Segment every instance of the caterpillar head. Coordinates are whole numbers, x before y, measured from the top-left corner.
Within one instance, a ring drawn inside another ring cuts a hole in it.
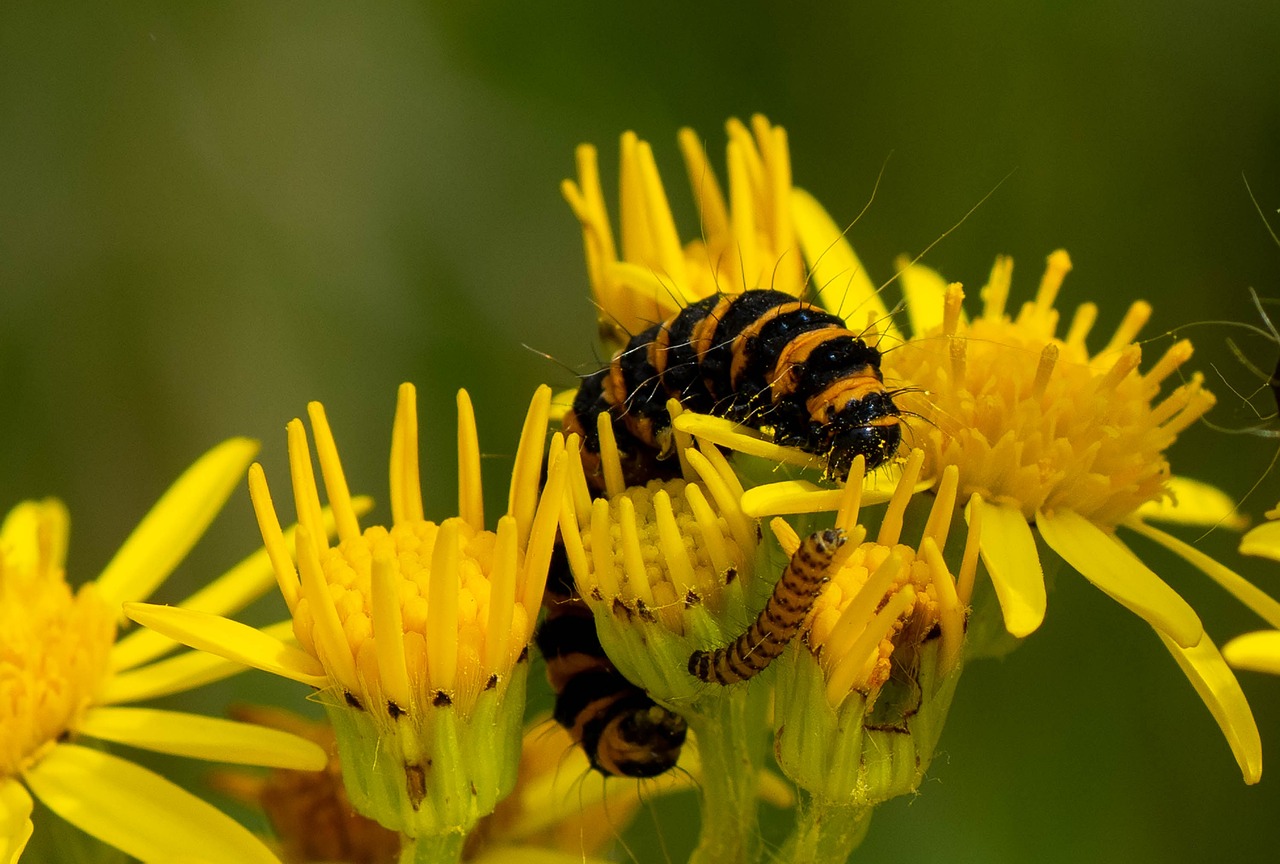
[[[900,411],[886,391],[868,393],[863,398],[850,400],[818,430],[825,440],[826,472],[829,477],[840,480],[846,479],[855,456],[861,455],[866,459],[866,469],[873,469],[897,454],[901,441]]]

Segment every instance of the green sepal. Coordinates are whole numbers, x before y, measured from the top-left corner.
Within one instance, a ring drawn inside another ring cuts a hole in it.
[[[804,644],[794,643],[778,662],[777,695],[775,703],[775,754],[782,771],[821,806],[869,807],[917,789],[932,759],[962,670],[959,665],[942,678],[937,675],[937,657],[941,640],[933,639],[921,646],[916,681],[919,686],[919,700],[897,723],[882,723],[864,694],[853,690],[836,710],[826,698],[825,677],[817,660]]]
[[[355,810],[408,838],[464,835],[514,789],[519,764],[528,662],[516,663],[508,680],[480,693],[468,717],[444,700],[423,699],[427,704],[393,718],[382,706],[355,706],[327,697],[322,700],[336,734],[345,788]]]

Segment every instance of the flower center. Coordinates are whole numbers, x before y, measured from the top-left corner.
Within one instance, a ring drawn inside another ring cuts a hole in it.
[[[747,551],[742,547],[750,538],[742,536],[723,514],[713,510],[698,486],[679,478],[628,488],[606,500],[598,499],[593,506],[589,529],[582,532],[582,544],[596,595],[609,602],[616,600],[643,616],[653,613],[673,632],[683,633],[682,609],[705,603],[717,612],[723,604],[725,588],[746,573],[755,551],[753,542]]]
[[[520,598],[516,599],[503,632],[490,631],[491,599],[497,590],[490,578],[498,567],[497,534],[478,529],[455,517],[440,525],[422,519],[399,522],[389,529],[375,525],[321,554],[323,575],[365,693],[350,693],[354,697],[371,699],[379,707],[395,702],[399,710],[411,712],[423,703],[471,705],[481,691],[504,681],[526,644],[530,617]],[[408,680],[409,704],[402,704],[404,696],[393,696],[400,688],[382,680],[374,622],[374,572],[378,567],[391,583],[384,596],[398,599],[399,633]],[[303,597],[294,612],[294,631],[304,649],[316,655],[316,605]],[[443,549],[437,541],[445,533],[453,536],[454,551]],[[515,592],[508,586],[506,603]]]
[[[1146,373],[1138,372],[1142,350],[1133,340],[1152,311],[1146,303],[1134,304],[1105,348],[1091,357],[1084,343],[1098,311],[1091,303],[1079,307],[1064,339],[1055,336],[1058,314],[1052,303],[1071,264],[1064,251],[1052,254],[1037,297],[1012,318],[1004,313],[1012,264],[1000,259],[984,292],[983,316],[971,322],[962,321],[960,286],[947,289],[943,324],[884,354],[884,376],[911,389],[896,397],[911,433],[907,440],[926,451],[926,472],[935,475],[948,465],[959,466],[962,499],[975,492],[988,501],[1018,507],[1030,521],[1037,510],[1069,509],[1103,526],[1115,525],[1142,504],[1162,497],[1171,470],[1164,453],[1180,432],[1204,414],[1216,401],[1195,374],[1161,401],[1155,402],[1163,381],[1191,358],[1191,343],[1179,341]]]
[[[939,604],[935,579],[952,579],[945,567],[937,573],[939,562],[931,562],[904,543],[890,546],[869,542],[861,544],[832,578],[812,609],[806,642],[811,651],[819,657],[828,680],[828,698],[836,706],[851,689],[866,693],[879,689],[889,680],[895,647],[900,645],[904,651],[916,648],[939,622]]]
[[[0,552],[0,668],[0,779],[17,773],[37,761],[44,751],[74,726],[98,694],[109,673],[108,654],[115,640],[116,622],[111,610],[89,583],[73,595],[60,567],[49,567],[43,555],[23,556],[24,550],[5,545]]]

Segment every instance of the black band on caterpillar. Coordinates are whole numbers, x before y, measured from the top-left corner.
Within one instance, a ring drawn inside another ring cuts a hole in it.
[[[674,316],[633,336],[608,367],[584,379],[565,422],[566,431],[581,434],[586,459],[600,452],[596,423],[599,414],[609,412],[628,485],[673,473],[655,461],[670,420],[665,401],[673,396],[688,410],[722,416],[752,428],[771,430],[776,442],[824,457],[828,474],[843,480],[855,456],[864,455],[868,469],[879,465],[896,453],[900,442],[899,411],[882,382],[879,351],[859,338],[840,317],[784,292],[756,289],[733,295],[712,296],[692,304]]]
[[[839,529],[830,529],[807,536],[791,558],[766,605],[752,625],[729,645],[712,651],[695,651],[689,658],[688,667],[689,673],[705,682],[726,685],[751,678],[766,668],[795,637],[829,575],[829,571],[838,550],[847,540],[845,533]]]
[[[634,777],[658,776],[675,766],[686,736],[686,720],[654,702],[643,690],[630,682],[612,665],[599,642],[591,610],[576,592],[562,546],[557,543],[543,600],[547,615],[534,638],[546,661],[548,678],[556,695],[554,717],[583,748],[593,768],[607,775]]]

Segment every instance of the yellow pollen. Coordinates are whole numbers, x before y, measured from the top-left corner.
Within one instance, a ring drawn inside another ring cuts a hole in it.
[[[1053,253],[1035,302],[1024,305],[1016,320],[1003,313],[1011,263],[999,258],[984,292],[984,315],[966,324],[959,310],[960,290],[948,288],[942,327],[915,337],[883,358],[885,378],[908,387],[897,399],[907,425],[926,454],[924,476],[938,476],[947,465],[959,467],[962,501],[978,492],[986,501],[1018,507],[1030,522],[1038,511],[1071,510],[1104,527],[1115,525],[1144,503],[1163,497],[1170,469],[1164,452],[1180,432],[1204,414],[1215,401],[1195,375],[1155,403],[1161,382],[1172,377],[1192,355],[1189,342],[1177,342],[1144,376],[1140,371],[1142,348],[1132,341],[1152,313],[1149,304],[1135,302],[1104,351],[1091,356],[1083,344],[1097,313],[1090,304],[1076,311],[1065,340],[1055,336],[1058,314],[1052,307],[1070,264],[1064,253]]]
[[[391,700],[408,713],[426,705],[441,690],[465,710],[486,685],[490,674],[509,672],[527,641],[529,623],[536,612],[514,599],[516,575],[524,564],[514,542],[514,520],[509,517],[499,524],[499,534],[476,529],[463,519],[453,517],[440,524],[424,520],[367,528],[362,535],[323,552],[319,557],[323,592],[331,599],[330,612],[319,613],[309,590],[294,613],[295,632],[304,650],[327,659],[317,645],[316,629],[335,625],[354,664],[352,680],[336,675],[346,690],[381,707]],[[321,625],[316,614],[334,616],[333,625]]]
[[[63,569],[66,535],[66,511],[58,501],[22,503],[8,515],[0,532],[0,658],[0,776],[0,782],[34,764],[64,734],[74,730],[87,708],[96,701],[109,675],[109,652],[115,640],[116,612],[100,598],[91,582],[73,593],[66,582]]]
[[[320,519],[320,499],[305,430],[298,419],[288,424],[290,465],[298,520],[295,567],[260,466],[250,469],[250,492],[269,556],[292,616],[294,633],[303,649],[319,660],[334,685],[351,701],[391,721],[434,705],[450,705],[466,717],[484,689],[505,686],[530,639],[545,584],[569,464],[563,452],[555,456],[548,470],[544,496],[538,490],[551,390],[540,387],[531,402],[517,450],[506,514],[499,520],[496,533],[484,529],[478,441],[470,399],[465,392],[458,393],[459,516],[438,523],[423,518],[419,468],[415,389],[406,383],[398,393],[390,463],[392,527],[375,526],[360,530],[329,425],[319,402],[308,406],[324,483],[338,526],[339,544],[328,546]]]

